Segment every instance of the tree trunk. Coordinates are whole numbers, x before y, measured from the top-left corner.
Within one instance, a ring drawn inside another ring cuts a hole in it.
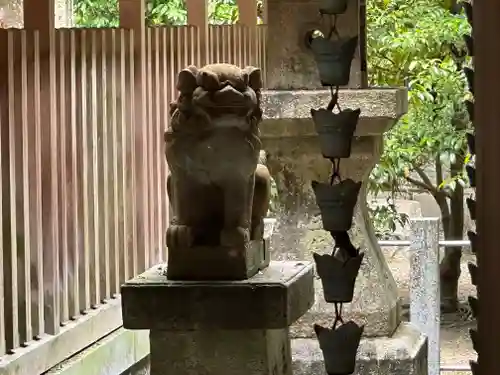
[[[461,270],[460,266],[462,251],[462,247],[446,247],[445,254],[440,266],[441,308],[443,312],[453,312],[457,310],[458,306],[458,286]],[[442,220],[445,240],[459,240],[463,239],[464,212],[464,206],[463,202],[464,196],[464,189],[458,182],[449,199],[449,209],[445,198],[443,198],[446,209],[441,211],[442,215]],[[456,163],[451,166],[452,175],[456,175],[460,167],[461,163]],[[443,203],[441,201],[440,208]]]

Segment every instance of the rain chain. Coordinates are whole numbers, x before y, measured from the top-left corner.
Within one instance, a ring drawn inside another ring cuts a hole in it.
[[[464,41],[466,46],[467,52],[465,53],[454,47],[452,49],[458,64],[463,68],[468,84],[468,89],[472,96],[474,95],[474,70],[466,65],[467,63],[466,59],[467,53],[472,59],[474,56],[473,37],[470,35],[464,35]],[[475,145],[475,141],[474,126],[473,125],[472,131],[467,133],[467,143],[472,162],[465,166],[469,181],[471,187],[476,188],[476,170],[474,165],[476,152]],[[468,301],[474,318],[478,320],[478,301],[479,295],[478,282],[479,266],[473,263],[469,263],[468,268],[470,273],[472,284],[476,287],[477,293],[477,297],[469,296]],[[476,259],[480,257],[480,250],[477,246],[477,234],[473,231],[468,231],[468,235],[473,253],[476,255]],[[473,7],[472,3],[464,1],[462,4],[469,23],[473,28]],[[470,214],[472,220],[476,221],[476,199],[470,196],[466,201]],[[477,329],[470,329],[470,335],[474,349],[480,357],[478,343],[478,334]],[[466,99],[465,104],[472,126],[474,123],[474,102]],[[471,360],[470,363],[472,374],[477,375],[480,373],[479,366],[477,361]]]
[[[323,24],[327,24],[327,32],[321,35],[311,33],[308,42],[315,59],[322,85],[330,89],[331,99],[326,108],[311,109],[311,114],[319,140],[322,156],[332,162],[332,171],[328,182],[312,181],[312,188],[320,210],[323,228],[330,233],[334,241],[332,254],[313,254],[317,272],[322,282],[325,302],[334,304],[334,317],[331,327],[314,326],[324,358],[326,372],[330,375],[346,375],[354,373],[357,353],[364,326],[359,326],[353,321],[345,321],[342,315],[343,304],[352,302],[355,283],[364,255],[351,242],[348,231],[352,228],[354,211],[362,183],[349,179],[343,179],[341,175],[341,160],[351,157],[351,145],[360,114],[360,109],[341,108],[339,101],[339,87],[349,84],[351,65],[358,42],[358,37],[342,38],[337,29],[337,18],[347,10],[347,0],[323,0],[319,10]]]

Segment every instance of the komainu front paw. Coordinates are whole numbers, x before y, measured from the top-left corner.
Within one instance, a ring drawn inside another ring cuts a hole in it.
[[[234,228],[227,228],[222,230],[220,237],[220,241],[222,246],[229,247],[240,247],[245,245],[249,240],[249,230],[245,228],[239,227]]]
[[[170,247],[175,247],[179,248],[185,247],[189,247],[192,245],[193,241],[192,231],[190,227],[183,225],[171,225],[167,230],[166,236],[167,246]]]

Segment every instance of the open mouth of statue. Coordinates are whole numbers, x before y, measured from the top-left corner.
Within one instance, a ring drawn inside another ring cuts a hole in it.
[[[242,92],[229,85],[227,85],[220,90],[213,92],[204,91],[203,93],[200,93],[194,97],[194,101],[199,105],[208,108],[212,108],[220,110],[235,110],[248,109],[255,105],[252,100],[252,96],[247,92]]]

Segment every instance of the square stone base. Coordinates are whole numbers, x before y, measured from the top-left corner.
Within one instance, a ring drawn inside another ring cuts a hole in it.
[[[143,329],[167,331],[237,330],[268,329],[286,329],[308,310],[314,302],[313,277],[313,265],[308,262],[283,261],[285,262],[270,262],[268,267],[248,280],[230,281],[172,281],[167,278],[164,266],[156,266],[124,284],[121,289],[122,309],[124,327],[128,329]]]
[[[401,323],[392,337],[363,338],[358,351],[355,375],[428,375],[427,358],[427,339],[418,329],[409,323]],[[323,359],[323,355],[316,339],[293,339],[291,345],[292,351],[293,375],[326,375]]]
[[[196,375],[292,375],[290,347],[290,342],[287,329],[277,329],[275,330],[222,330],[179,332],[151,331],[150,335],[151,355],[151,375]]]
[[[167,276],[169,280],[242,280],[250,278],[268,266],[270,260],[267,240],[261,241],[250,241],[243,249],[233,249],[221,246],[215,247],[202,247],[200,246],[188,248],[169,248],[168,259]]]

